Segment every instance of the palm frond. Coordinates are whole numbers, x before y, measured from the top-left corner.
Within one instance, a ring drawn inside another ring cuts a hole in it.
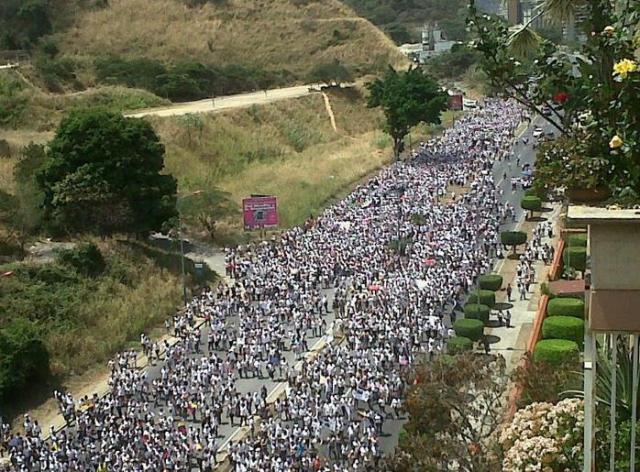
[[[515,25],[509,29],[510,34],[508,40],[508,46],[511,54],[517,57],[528,57],[535,53],[540,43],[541,38],[529,25]]]
[[[543,0],[542,9],[545,13],[545,18],[555,24],[573,20],[577,9],[584,4],[584,0]]]

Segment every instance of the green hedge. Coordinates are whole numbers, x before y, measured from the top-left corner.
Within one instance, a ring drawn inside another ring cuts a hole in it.
[[[539,197],[535,196],[524,196],[521,201],[521,208],[530,211],[540,211],[542,207],[542,201]]]
[[[576,270],[584,272],[586,265],[586,247],[569,247],[563,251],[563,261],[565,266],[573,267]]]
[[[561,298],[559,297],[549,300],[547,307],[547,315],[551,317],[556,316],[570,316],[578,318],[584,318],[584,311],[585,309],[583,300],[575,298]]]
[[[581,234],[575,234],[568,236],[567,241],[566,239],[567,247],[586,247],[587,245],[588,236],[585,232]]]
[[[484,324],[482,321],[475,319],[465,319],[457,319],[453,326],[456,335],[468,338],[474,341],[478,341],[482,338],[484,331]]]
[[[533,358],[535,362],[546,362],[554,364],[559,364],[570,361],[578,361],[580,350],[578,344],[573,341],[561,339],[546,339],[538,342],[534,350]]]
[[[473,319],[477,319],[481,321],[486,325],[488,322],[490,314],[490,308],[485,305],[473,303],[467,303],[464,307],[465,318]]]
[[[508,246],[514,246],[520,245],[526,243],[527,239],[527,234],[523,232],[517,231],[506,231],[501,233],[501,244]]]
[[[584,329],[585,325],[584,320],[570,316],[553,316],[545,319],[542,328],[542,335],[544,339],[561,339],[574,341],[582,348],[584,337]]]
[[[499,290],[502,286],[503,280],[502,276],[495,274],[485,274],[478,277],[478,285],[480,289],[495,291]]]
[[[493,291],[480,289],[470,292],[467,301],[468,303],[472,303],[484,305],[488,306],[489,308],[493,308],[495,305],[495,294]]]
[[[455,336],[448,339],[447,344],[447,352],[450,354],[463,353],[461,352],[471,351],[473,348],[473,342],[471,339],[461,336]]]

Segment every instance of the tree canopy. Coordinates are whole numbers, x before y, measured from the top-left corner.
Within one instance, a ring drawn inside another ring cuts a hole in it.
[[[62,121],[54,139],[50,143],[45,162],[37,177],[44,194],[45,223],[56,230],[74,233],[91,233],[106,235],[116,232],[141,234],[160,229],[163,223],[176,215],[176,181],[172,176],[163,174],[165,149],[150,124],[140,119],[126,118],[118,114],[98,109],[74,111]]]
[[[367,85],[369,92],[368,107],[381,107],[387,119],[383,129],[394,139],[394,154],[397,159],[402,151],[402,145],[404,138],[410,131],[412,127],[420,123],[435,124],[440,124],[440,113],[446,109],[448,100],[447,94],[443,91],[436,81],[429,76],[425,75],[421,69],[412,68],[405,72],[389,68],[383,78],[379,78]]]

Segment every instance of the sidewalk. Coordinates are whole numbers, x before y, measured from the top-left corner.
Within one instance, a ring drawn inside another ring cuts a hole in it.
[[[525,350],[532,328],[540,296],[540,286],[547,280],[547,276],[550,266],[539,261],[534,264],[536,279],[530,290],[526,300],[519,301],[516,270],[519,260],[503,259],[496,264],[497,271],[503,278],[503,290],[496,292],[496,303],[504,306],[503,312],[506,312],[506,307],[510,306],[511,318],[511,327],[498,326],[494,315],[484,333],[491,339],[491,352],[502,354],[506,361],[507,369],[511,370],[520,359]],[[554,232],[552,238],[543,237],[542,242],[547,243],[555,247],[559,233],[557,224],[561,209],[560,205],[553,205],[553,212],[543,213],[544,218],[553,223]],[[533,231],[541,222],[524,220],[517,229],[527,233],[529,242]],[[509,282],[513,288],[512,301],[508,302],[505,288]]]

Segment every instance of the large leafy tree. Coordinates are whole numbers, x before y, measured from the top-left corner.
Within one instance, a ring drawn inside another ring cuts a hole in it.
[[[172,176],[163,174],[165,149],[149,123],[139,119],[126,118],[118,114],[96,109],[75,111],[63,120],[55,137],[51,142],[43,168],[38,174],[38,181],[44,192],[45,219],[48,224],[59,230],[68,232],[93,233],[104,236],[115,232],[143,234],[160,229],[164,222],[176,216],[176,181]]]
[[[492,438],[501,425],[508,377],[505,372],[505,362],[503,357],[492,358],[470,354],[453,356],[438,356],[432,361],[417,365],[409,380],[412,385],[407,393],[405,408],[409,414],[409,418],[395,454],[385,463],[385,470],[397,472],[414,472],[452,470],[475,472],[487,472],[495,470],[498,458],[491,453],[493,446]]]
[[[422,70],[417,68],[412,68],[407,71],[398,71],[390,67],[384,76],[366,85],[370,93],[368,100],[368,107],[379,107],[383,110],[386,120],[384,129],[392,137],[394,144],[394,156],[398,159],[401,152],[404,138],[412,128],[420,123],[427,123],[440,124],[440,113],[446,109],[448,97],[435,80],[424,74]]]

